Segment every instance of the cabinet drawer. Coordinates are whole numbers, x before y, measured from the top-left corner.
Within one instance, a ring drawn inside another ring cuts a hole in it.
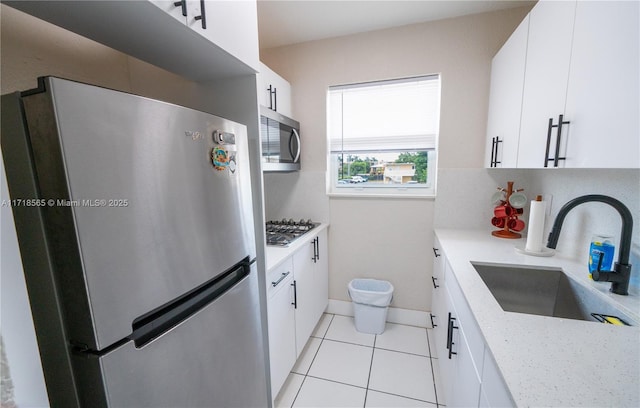
[[[482,373],[484,353],[484,341],[479,328],[455,277],[448,262],[447,261],[445,269],[445,278],[446,286],[451,296],[456,311],[458,315],[459,324],[463,333],[466,338],[478,376]]]
[[[266,281],[267,283],[267,297],[269,298],[274,295],[277,291],[287,284],[293,277],[293,262],[291,257],[289,257],[281,264],[268,272]]]

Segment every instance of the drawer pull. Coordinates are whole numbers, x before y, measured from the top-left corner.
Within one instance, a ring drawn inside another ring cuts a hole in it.
[[[434,289],[436,289],[440,287],[441,286],[436,283],[437,279],[437,278],[432,276],[432,280]]]
[[[291,273],[289,271],[285,273],[282,273],[280,278],[276,281],[274,281],[272,282],[272,286],[275,287]]]
[[[430,313],[430,318],[432,326],[432,328],[438,327],[436,326],[438,325],[434,323],[434,317],[435,317],[434,315]]]
[[[453,331],[454,329],[458,329],[459,327],[455,325],[456,318],[452,317],[450,313],[449,312],[448,334],[448,347],[449,351],[448,355],[448,359],[452,359],[452,355],[457,355],[457,352],[453,352],[453,345],[455,344],[453,340]]]
[[[297,309],[297,285],[295,279],[291,285],[294,289],[294,301],[290,304],[294,305],[294,309]]]

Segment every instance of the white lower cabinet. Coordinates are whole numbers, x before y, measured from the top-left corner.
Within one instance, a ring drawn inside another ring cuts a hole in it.
[[[274,397],[285,381],[291,368],[295,363],[297,356],[296,352],[294,294],[293,279],[293,268],[292,259],[288,258],[284,263],[268,274],[268,325],[271,383],[272,392]]]
[[[267,274],[268,324],[272,398],[275,398],[325,310],[328,303],[328,273],[327,230],[323,227],[309,243],[302,246],[282,263]]]
[[[451,407],[498,407],[513,406],[510,394],[488,349],[485,344],[479,328],[468,305],[444,252],[441,248],[437,248],[438,257],[434,257],[434,275],[440,276],[434,285],[431,317],[435,338],[436,356],[445,395],[438,395],[438,402]],[[436,236],[434,242],[437,247],[439,242]]]
[[[328,302],[328,271],[326,259],[326,228],[308,244],[306,248],[299,249],[293,256],[293,261],[297,296],[296,303],[296,323],[297,357],[301,353],[303,348],[320,318],[325,310]]]
[[[480,407],[510,407],[515,406],[507,387],[491,354],[490,350],[485,348],[483,369],[482,372],[482,380],[480,402]]]

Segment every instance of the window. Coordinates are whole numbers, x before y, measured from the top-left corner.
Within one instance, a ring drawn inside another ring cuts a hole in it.
[[[439,74],[419,77],[329,87],[327,105],[329,150],[328,165],[328,190],[331,195],[387,196],[433,196],[435,192],[436,148],[439,130],[440,102],[440,81]]]

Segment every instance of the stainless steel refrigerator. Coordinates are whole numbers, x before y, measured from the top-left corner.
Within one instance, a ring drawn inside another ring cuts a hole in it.
[[[48,76],[39,80],[39,89],[2,96],[2,148],[11,200],[13,211],[49,398],[53,407],[264,407],[269,406],[259,296],[246,127],[206,113],[134,95]]]

